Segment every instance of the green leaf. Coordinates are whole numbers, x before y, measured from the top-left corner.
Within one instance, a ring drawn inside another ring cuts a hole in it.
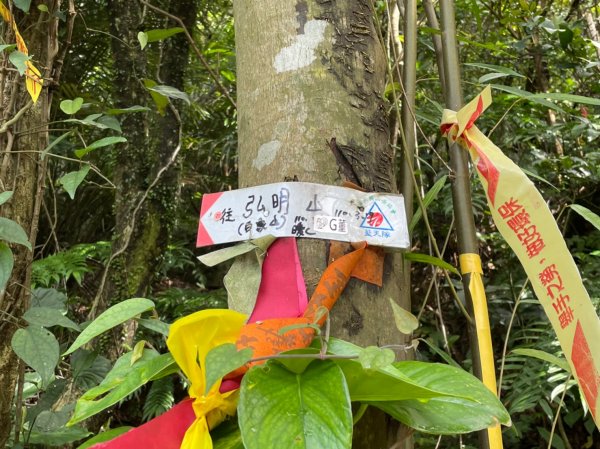
[[[49,153],[52,148],[57,145],[64,140],[64,139],[72,134],[72,131],[68,131],[52,141],[42,152],[41,155],[41,159],[43,160],[45,156]]]
[[[0,52],[2,52],[6,50],[11,50],[15,48],[16,48],[16,44],[3,44],[1,45],[0,46]]]
[[[118,402],[132,393],[167,370],[172,373],[177,367],[170,353],[155,356],[148,359],[144,357],[130,367],[131,353],[127,353],[127,357],[122,357],[118,360],[113,369],[99,386],[87,391],[77,402],[75,412],[67,425],[72,425],[90,417]],[[93,399],[103,394],[97,401]],[[145,354],[151,351],[146,350]]]
[[[23,329],[18,329],[14,334],[12,338],[11,345],[14,351],[23,361],[37,372],[41,376],[43,384],[46,385],[50,383],[54,376],[54,371],[59,359],[59,345],[54,335],[45,329],[39,326],[29,326]]]
[[[0,294],[4,291],[13,269],[14,263],[14,258],[11,249],[4,243],[0,241]]]
[[[90,169],[90,165],[84,164],[80,170],[68,173],[64,175],[58,179],[58,183],[61,184],[72,200],[74,199],[76,191],[79,186],[83,181]]]
[[[331,360],[312,362],[302,374],[292,373],[275,361],[270,361],[266,364],[252,368],[243,378],[238,409],[238,420],[245,449],[258,449],[282,447],[306,448],[349,449],[352,443],[352,417],[350,400],[342,372]]]
[[[55,403],[60,399],[67,384],[67,379],[56,379],[52,381],[41,395],[35,405],[27,408],[26,421],[30,423],[35,421],[36,419],[42,412],[51,410]]]
[[[125,108],[112,108],[107,110],[106,113],[112,115],[117,115],[133,113],[150,111],[150,108],[138,105],[137,105]]]
[[[583,206],[575,204],[571,204],[570,207],[600,231],[600,216],[599,216],[587,208]]]
[[[130,365],[132,365],[138,360],[142,357],[146,342],[145,340],[139,340],[141,341],[137,342],[133,349],[131,358]]]
[[[227,343],[222,345],[215,347],[208,352],[206,356],[206,383],[205,394],[208,394],[211,388],[217,381],[227,374],[244,365],[252,358],[252,349],[248,348],[238,351],[235,344]]]
[[[422,386],[444,393],[445,397],[432,398],[427,401],[412,400],[383,402],[370,402],[396,419],[411,427],[423,432],[438,434],[453,434],[470,432],[483,429],[499,423],[510,425],[510,417],[507,411],[493,393],[472,375],[461,369],[441,364],[410,361],[394,363],[395,367],[414,382]]]
[[[87,449],[95,445],[95,444],[109,441],[119,436],[134,428],[130,426],[122,426],[115,428],[100,433],[81,444],[75,449]]]
[[[536,94],[532,94],[531,98],[542,99],[548,99],[558,101],[568,101],[566,102],[585,104],[600,106],[600,99],[585,96],[577,95],[562,93],[540,93]]]
[[[567,372],[567,373],[571,373],[571,369],[567,361],[563,358],[561,358],[547,352],[535,349],[525,348],[516,348],[511,351],[511,353],[539,359],[548,362],[557,366],[561,368]]]
[[[81,159],[85,155],[94,150],[99,148],[104,147],[118,143],[126,142],[128,140],[121,136],[110,136],[98,140],[86,147],[81,149],[75,150],[75,155]]]
[[[0,194],[0,206],[8,201],[9,201],[13,194],[13,191],[5,191],[1,193]]]
[[[149,92],[155,104],[160,115],[164,115],[169,102],[168,98],[165,96],[156,92],[149,90]],[[154,80],[148,79],[143,79],[144,86],[149,89],[158,85]]]
[[[158,333],[168,338],[170,325],[158,319],[146,319],[140,318],[136,321],[142,326],[148,329]]]
[[[489,73],[482,76],[478,79],[478,83],[482,84],[492,80],[509,76],[511,76],[505,73],[492,72],[494,73]]]
[[[143,298],[133,298],[121,302],[109,308],[88,325],[63,355],[68,355],[97,336],[110,329],[129,320],[130,319],[144,312],[154,308],[154,304],[151,300]]]
[[[99,126],[100,125],[105,128],[111,129],[120,133],[122,132],[122,131],[119,120],[113,116],[109,115],[103,115],[97,119],[96,122]]]
[[[446,352],[438,347],[427,339],[418,339],[425,343],[434,353],[438,355],[448,364],[457,368],[462,369],[460,365]]]
[[[525,78],[525,76],[514,70],[510,68],[502,66],[490,64],[478,63],[465,63],[464,65],[466,66],[480,68],[495,71],[493,72],[500,73],[506,75],[510,75],[518,77]]]
[[[434,256],[426,254],[409,252],[405,252],[402,256],[406,259],[414,262],[425,263],[439,267],[460,276],[459,271],[455,267],[448,263]]]
[[[408,335],[410,334],[419,327],[419,323],[417,318],[411,313],[398,305],[392,298],[388,298],[392,309],[395,323],[398,330],[402,333]]]
[[[525,91],[515,87],[503,85],[495,84],[490,84],[491,87],[497,90],[503,91],[532,102],[537,103],[544,106],[562,113],[566,113],[565,111],[554,103],[543,98],[537,96],[531,92]]]
[[[23,317],[29,324],[45,327],[59,326],[72,329],[76,331],[80,331],[80,327],[74,322],[65,316],[61,311],[54,308],[44,307],[33,307],[26,311]]]
[[[49,11],[48,6],[44,4],[41,4],[37,6],[38,10],[48,13]]]
[[[437,197],[439,193],[444,186],[448,177],[446,175],[439,178],[425,195],[423,199],[423,204],[426,209]],[[423,211],[420,205],[412,218],[409,226],[409,230],[412,234],[412,232],[422,217]]]
[[[56,309],[62,311],[66,313],[67,309],[65,304],[67,299],[65,294],[53,288],[37,288],[32,292],[31,303],[31,307],[47,307]]]
[[[112,370],[112,365],[108,359],[94,352],[88,351],[83,349],[79,349],[72,354],[70,358],[73,379],[76,385],[83,390],[88,390],[100,384],[107,375]]]
[[[358,360],[365,370],[375,370],[389,366],[395,361],[395,353],[390,349],[385,349],[374,346],[368,346],[359,352]]]
[[[160,29],[155,29],[146,31],[148,42],[149,43],[163,40],[176,34],[182,33],[185,29],[178,27],[172,27],[174,28]]]
[[[162,85],[158,85],[149,88],[150,91],[156,92],[166,97],[183,100],[189,105],[192,103],[189,97],[186,93],[181,91],[176,88],[171,86]]]
[[[236,420],[227,420],[210,432],[213,445],[213,449],[245,449],[242,440],[241,434]]]
[[[31,0],[13,0],[13,5],[20,9],[26,13],[28,13],[30,8],[31,2]]]
[[[391,401],[411,399],[425,400],[444,395],[443,393],[421,386],[406,376],[392,365],[372,370],[365,370],[358,360],[346,359],[336,359],[335,363],[341,367],[344,373],[352,401]],[[328,354],[358,357],[363,348],[338,339],[330,338],[327,349]]]
[[[137,38],[140,44],[141,50],[143,50],[146,46],[148,42],[148,37],[147,33],[141,31],[137,34]]]
[[[0,239],[10,243],[14,243],[19,244],[25,246],[31,251],[31,245],[27,236],[24,230],[19,224],[12,220],[0,216]]]
[[[65,114],[69,115],[73,115],[77,113],[81,108],[83,104],[83,98],[78,97],[73,100],[63,100],[60,104],[60,108]]]
[[[81,427],[63,427],[50,431],[39,432],[33,431],[30,433],[28,442],[31,444],[38,444],[46,446],[62,446],[84,439],[93,433]]]

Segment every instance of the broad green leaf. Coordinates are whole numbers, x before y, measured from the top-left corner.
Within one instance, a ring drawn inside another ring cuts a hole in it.
[[[76,331],[80,331],[79,326],[74,322],[62,314],[63,312],[54,308],[44,307],[33,307],[26,311],[23,317],[29,324],[45,327],[59,326],[72,329]]]
[[[437,197],[439,193],[444,186],[448,177],[446,175],[439,178],[425,195],[423,199],[423,204],[426,209]],[[422,217],[423,211],[420,205],[414,214],[409,226],[409,230],[412,234],[412,232]]]
[[[419,327],[419,323],[417,318],[411,313],[398,305],[392,298],[388,298],[392,309],[395,323],[398,330],[402,333],[408,335],[410,334]]]
[[[206,381],[205,394],[208,394],[211,388],[217,381],[227,374],[244,365],[252,358],[252,349],[248,348],[238,351],[235,344],[230,343],[226,343],[210,350],[206,356]]]
[[[305,448],[350,449],[352,442],[352,417],[350,399],[342,372],[333,361],[313,361],[302,374],[292,373],[275,361],[270,361],[266,364],[252,368],[243,378],[238,409],[238,420],[245,449],[259,449],[283,447]]]
[[[27,236],[24,230],[19,224],[12,220],[0,216],[0,239],[9,243],[14,243],[19,244],[25,246],[31,251],[31,245]]]
[[[28,442],[31,444],[38,444],[46,446],[58,446],[62,447],[66,445],[83,439],[93,434],[89,431],[81,427],[62,427],[49,432],[40,432],[32,431],[29,436]]]
[[[42,412],[51,410],[55,403],[60,399],[67,384],[68,383],[66,379],[54,379],[48,386],[39,397],[39,398],[35,405],[27,408],[26,418],[26,422],[34,422],[36,419]]]
[[[104,312],[85,328],[69,348],[63,355],[68,355],[97,336],[110,329],[129,320],[130,319],[144,312],[154,308],[154,304],[151,300],[143,298],[133,298],[121,302],[111,307]]]
[[[20,9],[26,13],[28,13],[30,8],[31,2],[31,0],[13,0],[13,5]]]
[[[600,106],[600,99],[585,96],[577,95],[562,93],[539,93],[531,95],[533,98],[542,99],[548,99],[558,101],[568,101],[566,102],[585,104]]]
[[[12,64],[16,67],[20,75],[24,75],[27,68],[27,62],[31,58],[17,49],[9,54],[9,59]]]
[[[139,340],[141,341],[137,342],[133,349],[130,364],[131,366],[142,357],[145,348],[146,342],[145,340]]]
[[[0,294],[4,291],[13,269],[14,264],[14,260],[12,252],[10,248],[4,243],[0,241]]]
[[[166,337],[169,335],[169,331],[170,325],[158,319],[146,319],[140,318],[136,321],[142,326],[148,329],[158,333]]]
[[[86,147],[81,149],[75,150],[75,154],[78,158],[82,158],[85,155],[94,150],[99,148],[109,146],[118,143],[126,142],[127,140],[126,138],[119,136],[110,136],[98,140]]]
[[[64,100],[59,104],[60,108],[65,114],[69,115],[73,115],[77,113],[81,108],[84,100],[80,97],[76,97],[75,99],[71,100]]]
[[[358,359],[362,366],[366,370],[375,370],[380,368],[384,368],[392,364],[395,360],[395,353],[390,349],[385,349],[374,346],[368,346],[360,351]]]
[[[103,115],[97,119],[96,122],[99,126],[100,125],[105,128],[111,129],[120,133],[122,132],[121,126],[119,120],[113,116],[109,115]]]
[[[6,50],[11,50],[15,48],[16,48],[16,44],[3,44],[1,45],[0,46],[0,52],[2,52]]]
[[[148,42],[148,37],[147,33],[141,31],[137,34],[137,38],[140,44],[141,50],[144,50]]]
[[[237,423],[237,419],[232,419],[224,422],[210,432],[213,445],[213,449],[245,449],[243,444],[240,430]]]
[[[530,92],[522,90],[518,88],[510,86],[495,84],[490,84],[491,87],[497,90],[503,91],[532,102],[537,103],[544,106],[562,113],[566,113],[565,111],[554,103],[536,95]]]
[[[465,63],[464,65],[466,66],[480,68],[484,69],[491,70],[497,73],[501,73],[506,75],[510,75],[518,77],[525,78],[525,76],[514,70],[510,68],[502,66],[490,64],[478,63]]]
[[[54,371],[59,359],[59,345],[54,335],[45,329],[39,326],[31,325],[23,329],[18,329],[14,334],[11,343],[14,352],[28,365],[41,375],[43,384],[46,385],[50,383],[54,376]]]
[[[49,11],[48,6],[44,4],[41,4],[37,6],[38,10],[48,13]]]
[[[151,96],[155,104],[160,115],[164,115],[167,107],[169,103],[169,101],[167,97],[149,89],[158,85],[154,80],[148,79],[143,79],[144,86],[148,89]]]
[[[507,411],[493,393],[472,375],[463,370],[448,365],[412,361],[408,362],[398,362],[393,365],[413,381],[423,386],[447,394],[443,397],[432,398],[425,402],[416,400],[381,402],[369,402],[405,424],[420,431],[438,434],[453,434],[470,432],[486,428],[499,423],[510,425],[510,417]]]
[[[150,108],[138,105],[137,105],[125,108],[112,108],[107,110],[106,113],[112,115],[118,115],[131,113],[144,112],[150,111]]]
[[[73,379],[76,385],[83,390],[88,390],[100,384],[113,367],[108,359],[94,352],[88,351],[83,349],[79,349],[72,354],[70,358]]]
[[[185,30],[180,27],[172,27],[174,28],[160,29],[155,29],[146,31],[147,36],[148,40],[148,43],[160,41],[177,34],[181,33]]]
[[[119,436],[134,428],[130,426],[122,426],[115,428],[100,433],[81,444],[75,449],[87,449],[95,445],[95,444],[109,441]]]
[[[444,392],[439,392],[420,385],[406,376],[392,365],[374,370],[365,370],[358,360],[348,359],[336,359],[335,363],[342,367],[352,401],[391,401],[411,399],[427,400],[433,397],[443,396]],[[353,356],[358,357],[363,348],[338,339],[330,338],[327,349],[328,353],[336,355]],[[318,346],[318,341],[312,344]]]
[[[1,193],[0,194],[0,205],[1,205],[7,202],[12,197],[13,193],[13,191],[5,191]]]
[[[45,156],[49,153],[52,148],[57,145],[64,140],[64,139],[72,134],[72,131],[68,131],[52,141],[42,152],[41,155],[41,159],[43,160]]]
[[[62,311],[66,313],[67,309],[65,304],[67,299],[65,294],[53,288],[37,288],[33,290],[31,300],[31,307],[47,307],[56,309]]]
[[[570,207],[600,231],[600,216],[599,216],[587,208],[583,206],[575,204],[571,204]]]
[[[60,183],[73,201],[76,191],[79,186],[83,181],[90,169],[90,165],[84,164],[80,170],[68,173],[64,175],[58,179],[59,185]]]
[[[434,256],[426,254],[409,252],[404,252],[403,257],[407,260],[415,262],[424,263],[436,266],[449,271],[455,274],[460,276],[459,271],[455,267],[448,263]]]
[[[186,93],[181,91],[176,88],[171,86],[162,85],[158,85],[149,88],[150,91],[156,92],[166,97],[184,100],[189,106],[191,103],[190,98]]]
[[[509,76],[511,76],[505,73],[492,72],[494,73],[489,73],[482,76],[478,79],[478,83],[482,84],[492,80]]]
[[[525,348],[516,348],[511,351],[512,354],[523,355],[529,357],[536,358],[548,362],[557,366],[561,368],[567,372],[567,373],[571,373],[571,369],[567,361],[563,358],[561,358],[547,352],[535,349]]]
[[[78,401],[76,405],[75,412],[67,425],[72,425],[90,417],[111,406],[129,395],[150,381],[153,380],[160,374],[176,365],[170,353],[159,355],[151,358],[147,360],[143,358],[132,366],[129,365],[131,354],[129,353],[129,358],[121,358],[117,363],[123,360],[126,366],[122,366],[123,363],[116,365],[104,381],[98,386],[86,392]],[[108,391],[108,393],[96,400],[92,400],[97,396]],[[113,371],[117,371],[120,375],[112,374]]]

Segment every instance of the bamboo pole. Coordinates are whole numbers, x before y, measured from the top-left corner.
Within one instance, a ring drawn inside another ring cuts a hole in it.
[[[481,283],[480,276],[471,273],[481,270],[474,220],[473,216],[467,151],[461,148],[456,142],[449,145],[450,164],[452,171],[452,191],[457,237],[463,275],[464,292],[468,311],[474,318],[469,326],[470,342],[474,373],[496,394],[496,384],[493,352],[485,294],[481,285],[482,296],[472,297],[470,288],[473,276]],[[462,107],[463,103],[456,36],[454,4],[452,0],[440,0],[443,64],[445,87],[444,95],[447,108],[457,111]],[[497,426],[478,432],[480,449],[502,449],[501,427]],[[465,259],[471,262],[466,264]]]

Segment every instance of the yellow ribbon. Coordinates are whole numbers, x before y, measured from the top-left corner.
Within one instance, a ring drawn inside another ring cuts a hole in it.
[[[40,71],[36,68],[30,60],[26,60],[26,69],[25,73],[26,79],[26,88],[31,97],[35,104],[41,92],[43,82]],[[16,23],[9,10],[1,0],[0,2],[0,15],[3,17],[4,21],[10,24],[14,31],[17,48],[20,52],[28,56],[28,49],[19,31]]]
[[[226,417],[235,415],[238,397],[238,390],[220,393],[221,380],[215,383],[205,395],[206,384],[205,367],[206,356],[212,348],[228,343],[235,343],[247,316],[231,310],[209,309],[187,316],[175,322],[171,327],[167,345],[175,360],[190,382],[189,395],[194,399],[193,408],[197,418],[187,431],[181,445],[181,449],[213,449],[212,441],[209,431],[222,422]]]

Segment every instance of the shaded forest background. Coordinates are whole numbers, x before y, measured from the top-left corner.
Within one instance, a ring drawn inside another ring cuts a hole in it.
[[[39,220],[30,281],[35,295],[66,295],[67,317],[81,324],[117,302],[134,296],[153,299],[160,319],[169,323],[182,316],[204,308],[226,307],[227,294],[221,281],[228,267],[205,268],[195,258],[203,252],[193,247],[202,194],[237,188],[235,43],[231,1],[179,0],[149,3],[120,0],[84,1],[39,9],[45,3],[33,1],[29,15],[55,14],[59,18],[58,44],[66,50],[59,84],[50,84],[49,134]],[[526,171],[547,200],[573,254],[596,308],[600,303],[600,231],[569,207],[577,203],[600,215],[600,40],[598,36],[600,6],[590,1],[457,0],[456,7],[464,92],[468,100],[490,83],[494,90],[494,102],[477,124],[514,161]],[[493,225],[482,189],[473,177],[474,210],[482,256],[502,402],[511,414],[514,426],[504,431],[506,448],[547,447],[550,433],[556,434],[551,445],[559,449],[600,447],[600,438],[589,413],[585,414],[579,392],[567,372],[550,362],[512,352],[516,349],[537,349],[560,357],[560,348],[549,323],[518,262]],[[418,152],[415,164],[420,193],[428,200],[427,212],[436,240],[443,243],[445,260],[457,266],[447,151],[438,129],[444,102],[433,48],[440,35],[419,4],[416,106]],[[412,269],[413,311],[422,323],[413,336],[422,340],[416,355],[419,360],[455,362],[468,370],[471,364],[466,328],[439,267],[414,263]],[[111,367],[111,362],[142,340],[160,350],[165,342],[142,327],[131,326],[99,341],[91,370],[78,378],[75,362],[59,364],[58,377],[64,380],[50,408],[66,410],[82,391],[98,383]],[[174,376],[152,383],[91,423],[91,428],[137,425],[162,413],[185,395],[185,386]],[[402,3],[374,1],[390,65],[402,54]],[[23,390],[22,402],[29,410],[41,404],[48,393],[38,394],[38,380],[24,369],[17,387]],[[458,437],[439,438],[416,433],[416,447],[458,447]],[[414,252],[430,253],[429,235],[421,221],[412,231]],[[396,126],[392,92],[403,88],[397,80],[389,80],[385,94],[391,126]],[[72,196],[67,191],[69,181],[62,177],[90,165],[89,171]],[[138,33],[184,26],[187,31],[168,36],[151,34],[142,50]],[[55,332],[64,348],[75,338],[66,328]],[[28,435],[32,438],[53,431],[33,424]],[[80,109],[59,107],[65,99],[76,103],[81,99]],[[467,436],[460,439],[468,447],[476,447],[475,438]],[[91,149],[92,143],[108,138],[110,143]],[[11,66],[3,53],[3,68]],[[453,287],[463,289],[458,277]],[[20,10],[14,15],[28,21]],[[2,189],[11,191],[4,178]]]

